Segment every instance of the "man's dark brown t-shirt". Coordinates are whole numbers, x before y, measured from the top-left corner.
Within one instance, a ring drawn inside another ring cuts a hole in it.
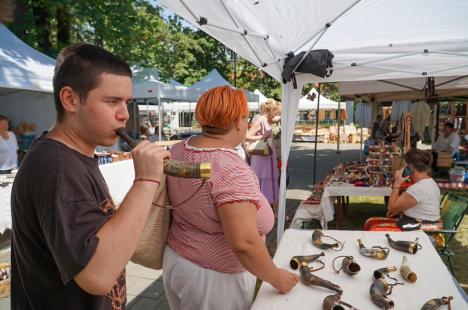
[[[11,304],[13,310],[44,309],[75,309],[98,310],[125,309],[126,297],[125,271],[120,275],[111,291],[105,296],[96,296],[88,294],[77,285],[73,278],[86,266],[96,249],[99,240],[95,233],[114,213],[115,209],[106,184],[98,168],[97,159],[86,156],[55,140],[42,137],[37,139],[31,147],[23,161],[13,184],[11,203],[13,224],[11,254],[12,265]]]

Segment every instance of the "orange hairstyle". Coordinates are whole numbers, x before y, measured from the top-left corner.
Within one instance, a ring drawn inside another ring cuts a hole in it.
[[[201,127],[209,127],[225,129],[230,129],[239,119],[248,117],[248,111],[247,98],[243,91],[234,89],[229,86],[224,86],[211,89],[203,94],[198,101],[195,111],[195,117]]]

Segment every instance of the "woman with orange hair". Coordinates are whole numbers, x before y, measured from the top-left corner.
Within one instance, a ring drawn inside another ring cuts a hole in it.
[[[171,147],[171,155],[173,159],[194,162],[210,162],[212,169],[211,179],[207,181],[171,177],[167,177],[169,201],[173,207],[173,215],[163,262],[163,276],[165,290],[171,309],[249,309],[252,303],[255,287],[255,276],[269,283],[281,293],[286,293],[299,281],[297,276],[275,266],[264,243],[266,234],[272,229],[274,221],[273,214],[267,200],[260,191],[258,180],[251,168],[241,159],[234,149],[244,139],[247,129],[248,108],[245,94],[241,91],[225,86],[212,89],[201,96],[197,104],[195,116],[202,128],[202,134],[188,139]]]

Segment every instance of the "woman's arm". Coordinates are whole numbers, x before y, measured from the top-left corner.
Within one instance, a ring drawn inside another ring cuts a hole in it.
[[[415,206],[417,202],[413,196],[407,193],[399,194],[400,189],[399,187],[395,187],[392,191],[388,204],[388,211],[387,216],[389,217],[393,217],[397,215],[398,215],[406,210],[411,208]]]
[[[414,206],[418,203],[413,196],[407,193],[400,195],[400,191],[403,181],[402,175],[403,171],[406,167],[404,167],[401,169],[396,171],[394,175],[394,183],[392,187],[392,191],[389,199],[387,217],[393,217]]]
[[[260,279],[269,283],[281,293],[285,293],[292,289],[299,280],[298,276],[283,269],[277,268],[273,262],[270,256],[263,240],[258,231],[256,221],[256,209],[254,204],[249,202],[240,202],[223,205],[217,209],[219,216],[221,220],[225,235],[234,253],[241,263],[247,270]]]
[[[247,132],[246,136],[246,140],[253,141],[261,140],[265,138],[264,136],[256,135],[261,129],[261,118],[258,118]]]

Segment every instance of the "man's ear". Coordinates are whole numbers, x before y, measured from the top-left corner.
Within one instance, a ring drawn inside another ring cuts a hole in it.
[[[65,111],[70,112],[76,112],[77,108],[77,104],[78,106],[80,104],[79,100],[79,96],[75,93],[71,87],[67,86],[65,86],[60,90],[59,97],[63,107]]]

